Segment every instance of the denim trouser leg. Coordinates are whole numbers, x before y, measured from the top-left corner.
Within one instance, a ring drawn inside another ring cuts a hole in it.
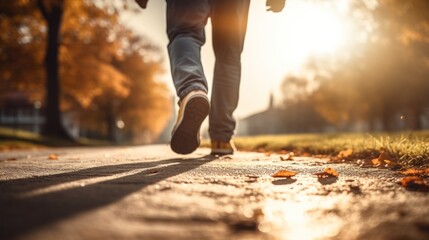
[[[232,138],[236,124],[233,114],[237,106],[238,102],[241,71],[241,58],[247,26],[247,22],[250,0],[214,0],[212,8],[211,17],[213,29],[213,46],[216,59],[211,100],[211,110],[209,116],[209,133],[212,140],[224,141],[228,141]]]
[[[250,0],[167,0],[167,32],[169,39],[168,49],[173,79],[177,94],[181,99],[192,90],[201,90],[207,92],[207,84],[202,65],[200,53],[201,47],[205,42],[204,28],[210,16],[212,20],[213,32],[213,47],[216,59],[213,81],[213,89],[211,99],[211,109],[209,117],[209,133],[212,140],[229,141],[233,135],[236,123],[233,114],[237,106],[241,73],[241,53],[243,48],[247,25],[247,20]]]
[[[200,53],[201,47],[205,42],[205,35],[204,28],[210,13],[210,0],[167,0],[167,32],[169,40],[168,50],[170,61],[173,80],[177,94],[181,99],[193,90],[201,90],[207,92],[208,88],[201,61],[201,55]]]

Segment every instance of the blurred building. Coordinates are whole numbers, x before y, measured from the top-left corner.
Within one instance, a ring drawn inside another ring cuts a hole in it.
[[[17,92],[13,92],[4,97],[0,106],[0,126],[16,129],[20,129],[37,133],[40,133],[45,120],[42,115],[41,102],[31,102],[28,98],[24,93]]]
[[[267,109],[249,116],[238,121],[237,134],[239,136],[256,135],[273,134],[296,133],[313,133],[354,132],[369,132],[386,131],[386,127],[383,123],[381,119],[375,119],[370,122],[363,120],[356,120],[348,122],[333,124],[328,122],[311,106],[306,106],[285,108],[281,108],[274,106],[274,100],[272,95]],[[416,130],[412,123],[419,122],[419,129],[429,129],[429,108],[422,110],[418,120],[412,119],[412,115],[407,113],[406,109],[398,110],[389,121],[388,131],[395,131]]]
[[[37,133],[41,133],[45,119],[43,112],[44,108],[40,101],[31,101],[26,93],[19,92],[10,92],[0,100],[0,126],[19,130],[23,130]],[[75,113],[71,112],[63,113],[63,123],[66,129],[73,137],[78,138],[79,136],[79,124],[75,117]]]
[[[274,107],[274,98],[272,94],[270,97],[269,105],[267,109],[263,111],[249,116],[245,118],[238,121],[237,134],[242,136],[251,135],[272,134],[281,133],[285,131],[284,126],[282,119],[283,119],[283,111],[279,109]]]

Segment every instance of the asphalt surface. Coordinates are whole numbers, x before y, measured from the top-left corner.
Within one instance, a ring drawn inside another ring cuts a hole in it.
[[[325,159],[296,157],[291,161],[282,161],[279,154],[267,156],[262,153],[239,153],[233,156],[218,158],[207,156],[209,149],[200,149],[196,153],[185,156],[173,154],[167,145],[138,147],[46,149],[42,150],[1,152],[0,157],[0,239],[315,239],[429,239],[429,193],[408,191],[396,183],[402,177],[399,173],[387,169],[361,168],[352,164],[327,164]],[[333,167],[339,174],[339,178],[318,178],[313,174],[327,167]],[[299,173],[291,178],[273,178],[271,174],[284,169]]]

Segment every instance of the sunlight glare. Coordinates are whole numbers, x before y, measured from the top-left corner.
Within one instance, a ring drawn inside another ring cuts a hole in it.
[[[290,1],[284,14],[279,16],[276,27],[277,31],[275,36],[276,42],[273,51],[276,55],[277,62],[282,62],[287,61],[295,68],[300,68],[312,56],[328,55],[336,54],[346,42],[347,36],[346,24],[335,11],[332,5],[325,5],[300,1]]]
[[[343,223],[338,216],[331,214],[326,214],[326,209],[331,209],[339,201],[334,198],[325,199],[322,203],[317,197],[301,196],[294,200],[292,199],[285,201],[270,199],[265,202],[263,211],[265,215],[265,225],[272,225],[271,228],[276,237],[280,239],[299,239],[306,240],[330,238],[335,236],[339,233]]]

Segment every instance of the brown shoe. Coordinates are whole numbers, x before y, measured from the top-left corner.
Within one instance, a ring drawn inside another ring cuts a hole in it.
[[[170,144],[172,150],[177,153],[182,154],[187,154],[191,153],[197,149],[200,144],[200,128],[202,123],[209,113],[210,107],[208,98],[206,93],[202,91],[193,91],[188,94],[185,97],[180,103],[179,111],[176,123],[173,129],[172,136]]]
[[[227,142],[212,140],[211,143],[211,155],[220,155],[218,156],[229,155],[234,154],[234,153],[236,150],[235,146],[232,140],[228,142]]]

